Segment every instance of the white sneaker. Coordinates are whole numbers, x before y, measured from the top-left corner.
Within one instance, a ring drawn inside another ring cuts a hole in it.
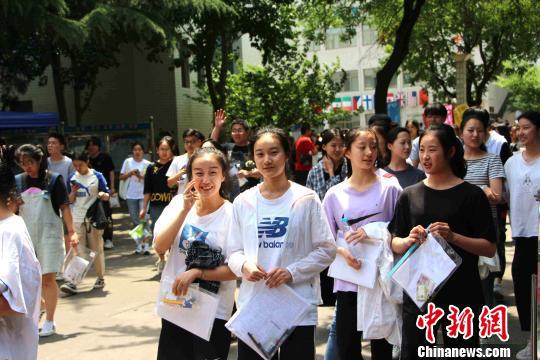
[[[114,248],[114,244],[113,244],[112,240],[105,240],[104,244],[104,248],[107,249],[112,249]]]
[[[142,252],[144,255],[148,255],[152,254],[150,252],[150,247],[148,243],[144,243]]]
[[[53,321],[45,320],[42,327],[39,332],[39,336],[42,337],[47,337],[55,334],[56,332],[56,327],[54,322]]]
[[[530,340],[529,340],[526,346],[526,347],[519,351],[516,355],[516,359],[519,360],[527,360],[532,359],[532,344]]]
[[[135,252],[137,254],[142,254],[143,252],[143,248],[142,244],[138,243],[140,244],[137,244]]]

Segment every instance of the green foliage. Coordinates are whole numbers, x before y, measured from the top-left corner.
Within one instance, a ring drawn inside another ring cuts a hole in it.
[[[501,0],[497,1],[485,0],[435,0],[427,2],[416,26],[410,44],[411,52],[402,67],[411,74],[414,81],[424,81],[436,94],[440,100],[449,100],[455,97],[456,72],[454,55],[457,51],[475,55],[467,64],[467,101],[470,105],[480,103],[490,81],[494,80],[503,70],[503,62],[520,59],[529,60],[536,60],[540,44],[540,7],[535,0]],[[372,18],[380,33],[380,39],[385,43],[392,43],[392,32],[396,27],[397,20],[374,13]]]
[[[341,81],[335,81],[332,76],[338,71],[339,66],[335,65],[331,67],[320,64],[316,57],[309,59],[299,53],[271,63],[263,67],[249,66],[237,73],[229,76],[226,89],[227,99],[227,111],[231,117],[243,118],[252,126],[272,125],[286,129],[303,121],[308,122],[314,126],[321,125],[326,120],[330,123],[350,117],[350,113],[336,113],[323,111],[332,101],[343,84],[344,76]]]
[[[510,92],[509,104],[510,110],[519,110],[540,109],[540,67],[530,65],[523,71],[515,71],[516,66],[509,64],[505,64],[506,69],[505,74],[500,76],[497,84]],[[517,68],[524,68],[518,64]]]

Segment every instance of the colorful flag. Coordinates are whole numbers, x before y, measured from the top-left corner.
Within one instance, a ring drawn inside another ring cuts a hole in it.
[[[394,101],[394,94],[389,92],[388,94],[387,92],[387,96],[386,101],[388,103]]]
[[[335,98],[333,102],[332,103],[332,107],[333,109],[337,109],[341,108],[342,104],[341,102],[341,98]]]
[[[342,97],[342,109],[345,111],[351,112],[353,109],[352,97],[350,96],[345,96],[347,97]]]
[[[353,111],[360,110],[358,109],[362,106],[361,103],[361,96],[353,96]]]
[[[362,104],[364,108],[366,111],[374,109],[373,108],[373,96],[369,95],[365,95],[362,100]]]
[[[394,96],[394,100],[398,101],[400,106],[400,107],[404,107],[405,105],[404,97],[404,93],[401,91],[400,91]]]
[[[392,101],[387,103],[387,113],[393,122],[400,124],[400,115],[401,111],[400,108],[399,101],[395,100],[397,101]]]
[[[418,106],[418,95],[417,91],[409,91],[407,97],[407,106],[410,107],[414,107]]]

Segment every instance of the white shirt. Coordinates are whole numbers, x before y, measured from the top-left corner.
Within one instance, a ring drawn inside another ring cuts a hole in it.
[[[58,173],[61,175],[65,183],[67,184],[71,175],[75,172],[75,170],[72,164],[72,160],[67,156],[63,156],[62,160],[57,161],[53,161],[49,156],[47,160],[48,164],[48,169],[53,172]]]
[[[213,248],[221,248],[226,258],[226,242],[232,217],[232,205],[229,201],[225,201],[225,203],[217,210],[210,214],[202,216],[197,216],[195,206],[189,212],[170,249],[170,255],[163,271],[162,278],[173,282],[175,278],[186,270],[186,257],[185,253],[191,242],[195,240],[203,241]],[[217,319],[228,320],[231,316],[234,303],[234,293],[236,286],[236,281],[222,281],[218,293],[220,300],[216,315]],[[183,196],[175,196],[171,202],[164,210],[156,223],[154,230],[154,235],[158,234],[181,212],[183,205]]]
[[[76,193],[76,197],[71,209],[72,210],[73,222],[77,227],[85,221],[87,211],[96,200],[100,191],[105,192],[109,192],[104,176],[100,173],[92,169],[89,169],[87,174],[83,175],[77,172],[71,176],[70,180],[74,180],[84,187],[79,188]],[[68,185],[68,192],[71,192],[71,182]]]
[[[182,169],[186,167],[189,159],[187,153],[179,156],[174,157],[174,158],[166,174],[167,178],[175,176]],[[185,187],[187,183],[187,174],[183,174],[180,178],[178,182],[178,190],[177,194],[181,194],[185,191]]]
[[[258,204],[257,211],[258,239],[259,243],[258,262],[266,272],[268,272],[280,266],[280,258],[288,228],[290,211],[293,201],[293,196],[290,188],[282,195],[278,198],[272,200],[264,198],[260,192],[259,187],[257,187],[256,195]]]
[[[135,175],[131,175],[127,180],[128,182],[126,194],[126,199],[144,199],[144,178],[140,179]],[[120,174],[124,174],[128,173],[133,170],[139,170],[140,175],[144,177],[147,167],[152,163],[145,159],[138,161],[130,157],[125,160],[123,164],[121,169]]]
[[[494,154],[498,156],[500,156],[501,151],[503,144],[507,142],[506,138],[503,136],[497,133],[497,132],[493,130],[489,132],[489,137],[485,144],[486,148],[489,153]]]
[[[2,293],[12,310],[20,314],[11,316],[0,316],[0,359],[19,360],[35,360],[37,356],[38,340],[38,324],[41,294],[41,270],[29,235],[23,220],[21,217],[14,215],[0,221],[0,279],[7,285],[8,290]]]
[[[512,237],[533,237],[538,236],[539,216],[539,210],[540,202],[535,201],[534,195],[540,191],[540,157],[531,163],[527,163],[524,159],[522,153],[518,153],[509,158],[504,167],[506,176],[506,187],[509,194],[510,219],[511,223]]]

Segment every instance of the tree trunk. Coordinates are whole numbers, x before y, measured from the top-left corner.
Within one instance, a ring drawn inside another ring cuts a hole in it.
[[[59,116],[59,120],[67,126],[67,111],[64,93],[64,85],[62,77],[62,73],[61,62],[60,54],[53,50],[51,54],[51,65],[53,76],[53,81],[56,100],[57,108]]]
[[[82,122],[82,114],[81,97],[81,93],[80,89],[77,88],[79,87],[74,87],[74,100],[75,120],[76,126],[80,126]]]
[[[408,54],[410,38],[414,27],[420,14],[421,9],[426,0],[405,0],[403,4],[403,17],[397,30],[392,53],[383,67],[376,73],[375,106],[375,113],[387,113],[387,95],[389,86],[392,78],[399,68]]]

